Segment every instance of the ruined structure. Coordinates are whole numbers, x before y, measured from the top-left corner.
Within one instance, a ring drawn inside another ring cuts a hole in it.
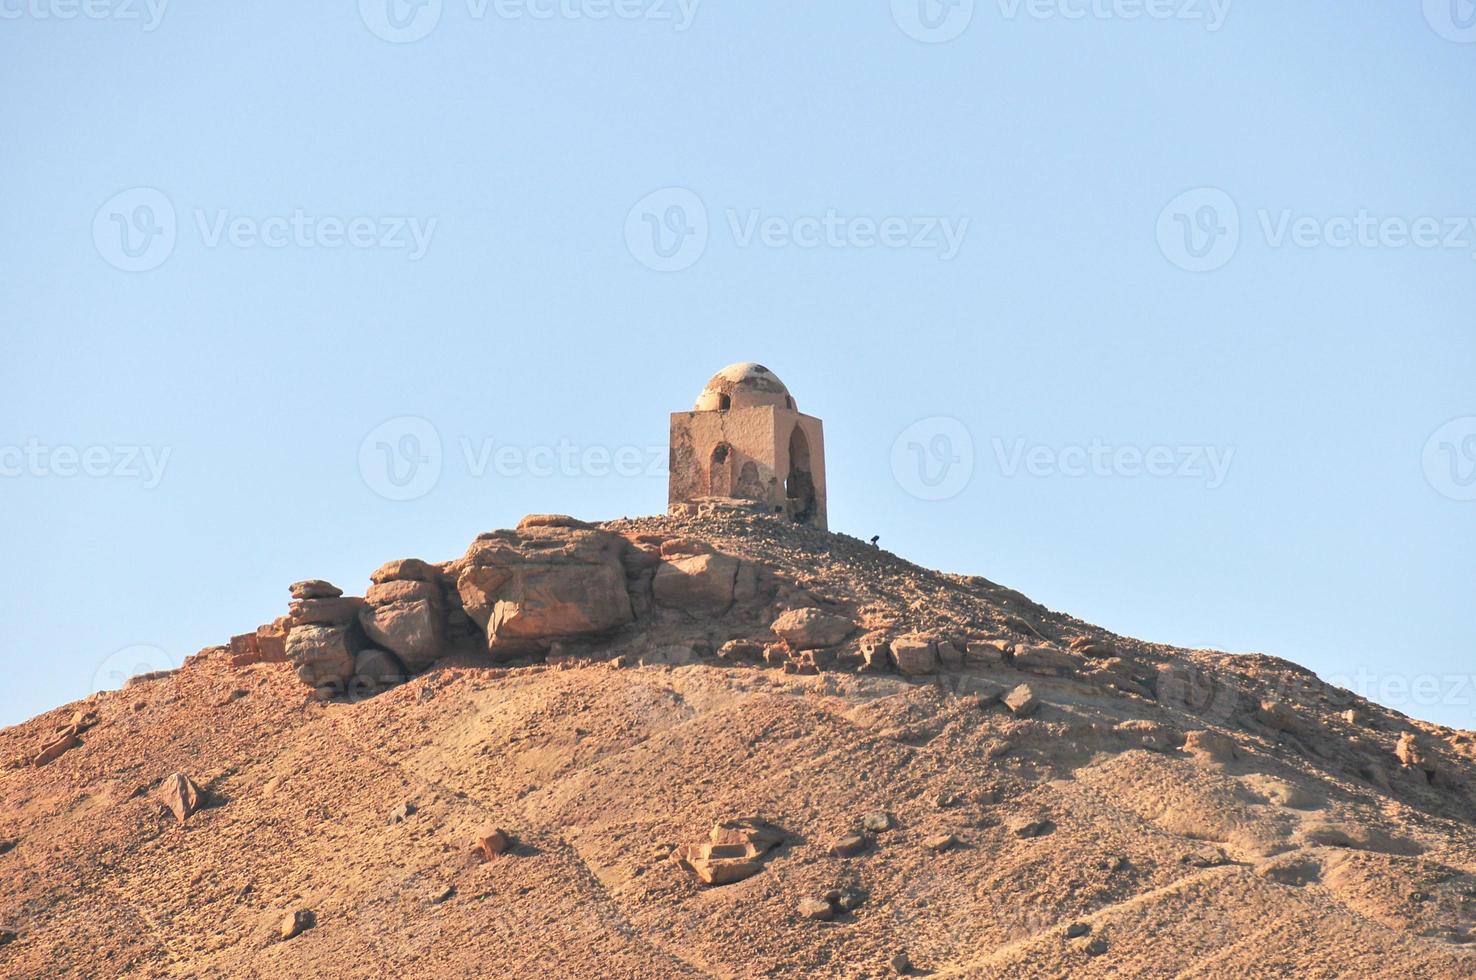
[[[751,362],[728,365],[709,380],[691,411],[671,415],[669,506],[674,512],[694,510],[703,500],[734,499],[761,504],[768,513],[783,514],[796,522],[826,528],[827,520],[822,421],[797,411],[795,401],[783,383],[767,367]]]

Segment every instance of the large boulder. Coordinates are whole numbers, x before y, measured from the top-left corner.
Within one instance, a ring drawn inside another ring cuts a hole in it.
[[[287,655],[302,682],[314,687],[345,686],[355,674],[355,657],[357,644],[350,628],[318,625],[294,626],[287,636],[286,649]]]
[[[731,556],[712,553],[690,555],[665,561],[657,568],[652,585],[655,602],[659,605],[696,614],[717,615],[726,611],[733,603],[740,563],[738,559]]]
[[[772,632],[784,639],[791,649],[798,650],[820,649],[834,646],[845,640],[855,629],[855,623],[848,618],[824,612],[815,608],[790,609],[779,616],[771,626]]]
[[[501,530],[479,535],[463,558],[446,569],[454,578],[465,613],[486,631],[488,650],[495,654],[513,655],[546,648],[554,639],[608,632],[630,623],[634,618],[622,556],[629,546],[624,538],[561,515],[538,515],[524,519],[516,530]]]
[[[414,670],[425,669],[445,652],[445,638],[447,627],[447,612],[439,587],[433,583],[417,580],[392,580],[372,585],[365,597],[366,604],[359,612],[359,621],[370,640],[397,655],[407,668]]]

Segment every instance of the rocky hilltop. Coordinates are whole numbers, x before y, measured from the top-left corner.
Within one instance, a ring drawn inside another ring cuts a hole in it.
[[[931,572],[855,539],[716,502],[673,516],[594,524],[548,515],[479,536],[460,559],[393,561],[374,571],[361,597],[319,579],[294,583],[286,616],[191,657],[179,671],[145,676],[0,733],[0,974],[9,977],[313,977],[1476,976],[1476,739],[1374,705],[1280,659],[1175,649],[1109,634],[981,578]]]

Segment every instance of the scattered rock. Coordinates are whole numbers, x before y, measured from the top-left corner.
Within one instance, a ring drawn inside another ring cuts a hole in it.
[[[860,834],[849,834],[836,840],[829,848],[829,852],[832,856],[841,857],[852,857],[864,851],[868,844],[868,839]]]
[[[14,942],[18,939],[18,934],[11,930],[5,929],[0,931],[0,947],[6,946]]]
[[[1032,819],[1026,818],[1013,821],[1009,824],[1009,831],[1017,838],[1028,839],[1047,835],[1054,831],[1055,825],[1051,820],[1043,818],[1039,819]]]
[[[717,652],[718,659],[731,662],[760,662],[764,659],[765,644],[756,640],[742,639],[736,639],[725,642]]]
[[[936,852],[942,852],[948,850],[959,844],[958,838],[950,833],[939,833],[925,838],[923,844],[927,849]]]
[[[899,951],[890,958],[889,964],[894,971],[899,975],[904,975],[910,972],[912,965],[910,958],[907,952],[903,951]]]
[[[890,651],[898,672],[906,676],[915,676],[936,672],[937,666],[936,645],[932,638],[924,634],[911,633],[895,638],[890,642]]]
[[[1065,938],[1070,939],[1078,938],[1090,934],[1092,928],[1090,924],[1082,922],[1078,922],[1068,925],[1065,931]]]
[[[283,941],[291,940],[306,931],[315,927],[316,923],[315,914],[309,909],[298,909],[285,914],[278,924],[278,934]]]
[[[1068,645],[1071,651],[1085,657],[1095,659],[1109,659],[1118,655],[1115,645],[1110,642],[1083,637],[1078,637],[1071,640]]]
[[[479,833],[474,849],[481,857],[484,862],[490,861],[499,856],[506,853],[511,849],[512,843],[510,835],[500,828],[488,828]]]
[[[1031,716],[1037,711],[1040,703],[1033,691],[1027,684],[1020,684],[1003,697],[1002,702],[1012,715],[1022,718]]]
[[[800,901],[798,905],[798,911],[802,918],[818,921],[828,921],[833,918],[834,909],[830,902],[813,898],[807,898]]]
[[[417,807],[412,801],[405,801],[396,806],[390,813],[387,819],[388,824],[393,825],[402,823],[417,812]]]
[[[1426,746],[1412,733],[1405,733],[1399,737],[1394,753],[1403,767],[1420,770],[1427,774],[1434,774],[1437,768],[1435,759]]]
[[[234,688],[212,702],[212,707],[217,708],[225,707],[235,701],[248,696],[250,692],[241,688]]]
[[[848,888],[840,892],[834,903],[841,911],[852,912],[865,904],[866,896],[861,892],[853,888]]]
[[[1291,732],[1296,728],[1297,716],[1293,708],[1279,700],[1268,699],[1261,701],[1255,713],[1255,718],[1268,728],[1276,731]]]
[[[772,632],[781,637],[793,651],[833,647],[843,641],[855,630],[855,624],[849,619],[808,607],[789,610],[778,617],[771,626]]]
[[[33,760],[33,766],[42,767],[55,760],[68,751],[81,746],[75,727],[69,726],[43,747]]]
[[[17,846],[18,842],[14,840],[6,839],[0,839],[0,856],[7,854]]]
[[[862,816],[862,825],[865,830],[875,833],[883,832],[889,830],[893,827],[893,821],[891,815],[884,811],[871,811]]]
[[[1237,757],[1235,743],[1227,736],[1215,732],[1196,730],[1187,733],[1184,743],[1184,751],[1192,755],[1214,762],[1231,762]]]
[[[141,685],[173,676],[178,668],[146,672],[134,675],[126,680],[124,684],[124,690],[132,689]]]
[[[1342,713],[1343,720],[1349,725],[1358,726],[1362,724],[1362,719],[1357,709],[1349,708]]]
[[[179,824],[183,825],[189,816],[201,809],[208,796],[190,777],[180,772],[175,772],[164,779],[157,793],[158,800],[172,812]]]
[[[727,820],[719,823],[709,832],[709,839],[696,845],[679,848],[672,853],[672,859],[698,877],[703,883],[716,886],[743,880],[763,870],[759,860],[767,853],[782,844],[787,836],[783,830],[758,817]]]
[[[1206,845],[1180,856],[1180,863],[1191,867],[1200,868],[1218,867],[1231,863],[1230,859],[1222,848]]]
[[[1089,942],[1085,947],[1086,953],[1090,956],[1095,957],[1105,954],[1108,950],[1108,943],[1103,937],[1096,937]]]

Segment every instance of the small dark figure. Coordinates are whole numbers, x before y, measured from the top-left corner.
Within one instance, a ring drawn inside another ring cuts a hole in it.
[[[875,547],[879,548],[879,535],[873,535],[870,539],[870,543]]]

